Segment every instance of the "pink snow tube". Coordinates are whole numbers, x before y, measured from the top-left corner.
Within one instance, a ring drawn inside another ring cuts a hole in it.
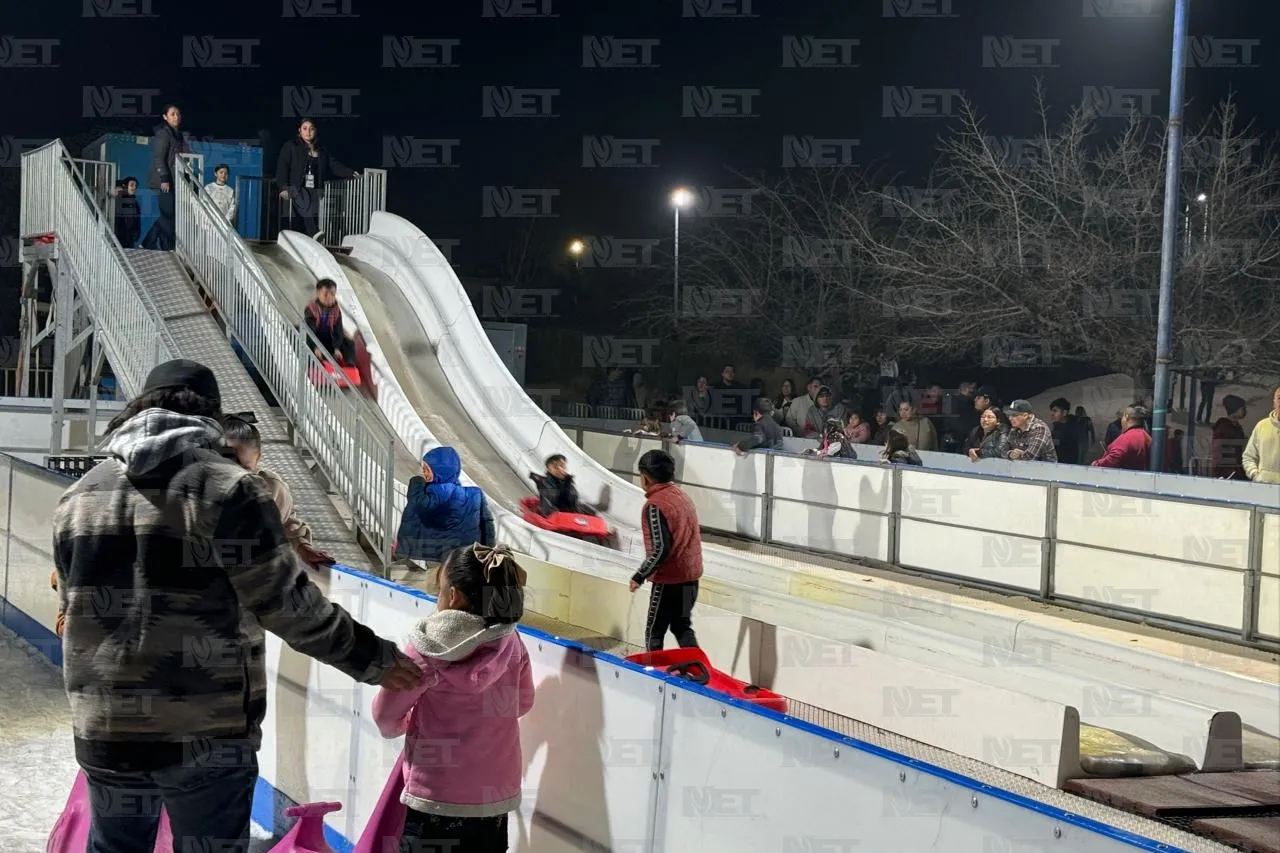
[[[46,848],[46,853],[82,853],[86,850],[91,820],[89,796],[86,775],[81,771],[77,775],[65,807],[52,830]],[[288,807],[284,814],[299,819],[281,841],[272,848],[271,853],[336,853],[324,840],[323,815],[342,809],[340,803],[326,802]],[[167,816],[162,809],[154,853],[174,853],[172,834]]]

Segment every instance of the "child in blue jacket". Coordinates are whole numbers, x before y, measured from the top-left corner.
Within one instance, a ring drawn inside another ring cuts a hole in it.
[[[431,450],[423,457],[422,474],[410,479],[407,500],[396,540],[396,557],[438,562],[452,549],[473,544],[478,541],[487,546],[494,543],[494,522],[481,488],[460,485],[461,462],[458,453],[451,447],[441,446]]]

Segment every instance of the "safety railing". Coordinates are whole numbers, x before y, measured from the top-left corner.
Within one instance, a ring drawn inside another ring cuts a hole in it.
[[[355,177],[326,181],[324,191],[319,197],[316,213],[317,227],[323,234],[321,242],[328,247],[339,247],[347,236],[367,233],[372,214],[386,208],[386,171],[382,169],[364,169]],[[274,240],[282,230],[307,231],[290,201],[280,198],[280,188],[274,179],[240,176],[235,184],[242,214],[236,226],[244,238],[265,241]],[[256,229],[248,227],[250,218],[245,212],[254,207],[258,212]]]
[[[117,164],[111,162],[71,158],[70,162],[79,174],[82,182],[96,206],[106,218],[109,224],[114,228],[117,173],[118,169]]]
[[[52,396],[53,382],[53,371],[49,369],[32,368],[28,371],[29,389],[28,397],[43,398],[48,398]],[[0,397],[14,397],[20,395],[21,383],[21,378],[18,368],[14,367],[0,368]]]
[[[199,178],[188,169],[179,167],[177,185],[177,251],[215,303],[229,333],[256,368],[301,439],[350,508],[357,526],[380,555],[384,568],[390,562],[395,523],[392,507],[394,482],[395,438],[356,393],[339,386],[330,357],[318,358],[314,351],[318,346],[297,306],[277,288],[230,224],[200,191]]]
[[[677,478],[697,505],[703,528],[785,547],[887,563],[913,572],[1028,597],[1127,620],[1166,625],[1182,632],[1280,649],[1280,507],[1264,488],[1257,504],[1148,492],[1091,483],[983,476],[946,469],[881,464],[870,447],[859,461],[817,459],[783,453],[754,453],[738,458],[723,445],[685,443],[665,446],[677,459]],[[648,449],[663,446],[661,440],[570,427],[568,431],[588,455],[621,477],[634,481],[638,458]]]
[[[116,376],[128,394],[138,394],[151,367],[173,356],[173,339],[115,237],[110,217],[86,179],[85,163],[72,160],[59,139],[22,155],[21,237],[26,239],[52,233],[56,235],[58,263],[68,264],[79,293],[98,324],[97,333],[105,347]],[[91,178],[104,170],[88,170]]]

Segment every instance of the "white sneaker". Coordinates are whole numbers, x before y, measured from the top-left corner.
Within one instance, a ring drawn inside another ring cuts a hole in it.
[[[313,236],[314,240],[322,243],[326,235],[324,231],[317,231]]]

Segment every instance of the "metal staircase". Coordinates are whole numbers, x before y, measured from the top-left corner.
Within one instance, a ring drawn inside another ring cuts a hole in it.
[[[24,270],[33,276],[42,268],[48,269],[55,289],[55,432],[60,435],[65,412],[64,359],[92,333],[95,351],[109,360],[125,395],[137,394],[150,368],[169,358],[186,357],[210,365],[219,379],[226,412],[254,410],[264,441],[264,464],[284,476],[320,547],[353,568],[378,571],[388,567],[396,515],[394,505],[398,442],[380,417],[372,417],[366,401],[339,388],[312,351],[305,325],[281,312],[276,291],[241,240],[201,194],[198,181],[183,168],[176,169],[178,251],[173,253],[121,249],[111,227],[108,212],[100,205],[59,140],[23,155],[21,226]],[[230,344],[234,336],[277,401],[285,421],[277,421]],[[308,456],[350,513],[343,511],[315,478]],[[90,318],[87,327],[73,332],[78,313]],[[216,308],[218,320],[210,313],[196,281]],[[372,561],[356,543],[359,539],[377,558]]]

